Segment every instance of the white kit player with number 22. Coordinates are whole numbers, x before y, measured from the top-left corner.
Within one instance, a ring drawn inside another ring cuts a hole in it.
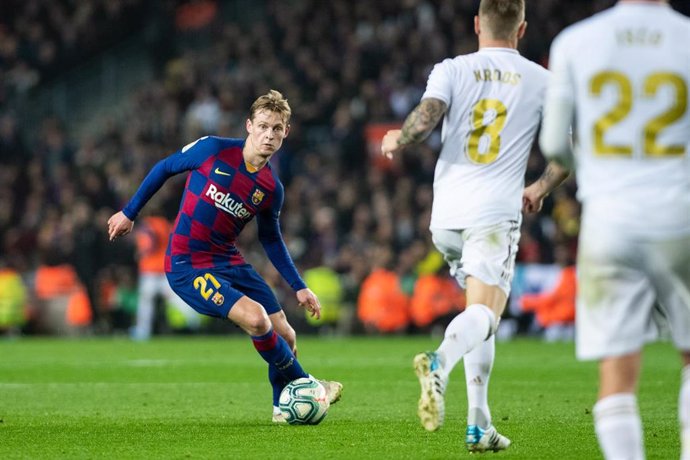
[[[482,0],[474,23],[479,42],[479,52],[444,60],[433,68],[421,102],[406,119],[401,130],[388,131],[382,142],[382,153],[390,157],[404,146],[424,140],[443,116],[442,147],[435,171],[433,208],[430,225],[435,245],[443,254],[455,278],[466,290],[467,308],[452,320],[445,332],[444,340],[436,351],[421,353],[414,358],[414,366],[422,388],[418,411],[422,425],[430,432],[442,426],[445,411],[444,398],[448,376],[456,364],[464,357],[468,402],[466,446],[470,452],[496,451],[506,449],[511,441],[494,429],[488,405],[488,384],[495,353],[494,335],[509,294],[520,231],[522,202],[527,210],[539,210],[543,196],[537,186],[523,188],[527,160],[539,126],[549,72],[542,67],[522,57],[515,48],[526,30],[524,0]],[[551,163],[538,183],[553,188],[568,175],[556,165]]]
[[[554,77],[547,93],[544,124],[539,142],[546,156],[571,164],[567,129],[574,120],[577,141],[574,158],[583,213],[578,256],[578,295],[576,321],[577,358],[599,360],[599,395],[593,411],[595,430],[604,458],[644,459],[643,433],[636,395],[643,345],[657,336],[660,318],[665,323],[684,363],[679,401],[683,460],[690,460],[690,113],[688,109],[688,89],[690,81],[690,20],[660,1],[621,1],[615,6],[566,29],[553,42],[549,64]]]

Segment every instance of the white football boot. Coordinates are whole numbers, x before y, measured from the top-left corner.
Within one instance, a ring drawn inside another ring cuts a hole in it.
[[[441,365],[439,357],[436,352],[425,352],[416,355],[413,361],[415,372],[419,380],[421,388],[421,395],[418,404],[418,414],[421,423],[424,428],[429,431],[435,431],[443,424],[445,412],[445,407],[444,396],[446,385],[446,380],[442,377],[440,369]]]
[[[342,395],[343,386],[340,382],[334,381],[323,380],[317,379],[317,381],[323,385],[326,390],[328,397],[330,406],[331,405],[339,401]]]
[[[511,441],[509,439],[497,432],[494,426],[492,425],[487,429],[483,429],[476,425],[468,425],[466,432],[466,436],[465,443],[467,448],[470,453],[491,451],[496,452],[507,449],[511,445]]]
[[[287,420],[286,420],[284,415],[277,406],[273,406],[272,422],[278,424],[287,424]]]

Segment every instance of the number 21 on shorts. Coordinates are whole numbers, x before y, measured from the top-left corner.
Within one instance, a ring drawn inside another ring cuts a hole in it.
[[[224,301],[224,296],[218,291],[221,286],[220,282],[210,273],[206,273],[202,276],[199,276],[194,279],[193,284],[194,288],[199,291],[200,295],[206,300],[210,299],[217,305],[222,305]]]

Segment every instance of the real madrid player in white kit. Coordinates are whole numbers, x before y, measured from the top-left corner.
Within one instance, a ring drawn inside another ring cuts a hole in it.
[[[551,190],[568,175],[555,164],[550,164],[540,181],[523,192],[526,163],[540,122],[548,75],[544,68],[520,56],[516,48],[526,29],[524,0],[482,0],[474,23],[479,43],[479,52],[444,60],[433,68],[421,102],[406,119],[401,130],[390,130],[383,139],[382,152],[389,157],[404,146],[424,140],[443,116],[443,145],[435,172],[431,228],[434,243],[443,254],[455,278],[466,289],[467,309],[452,320],[445,332],[444,340],[436,351],[417,354],[414,364],[422,389],[418,412],[423,426],[430,431],[438,430],[444,419],[444,395],[448,375],[460,359],[464,357],[468,399],[466,446],[471,451],[503,450],[510,445],[510,440],[498,433],[493,425],[488,405],[488,383],[494,358],[494,335],[509,294],[519,236],[523,198],[526,209],[537,210],[541,205],[541,185]]]
[[[600,389],[593,412],[596,435],[606,459],[644,459],[643,433],[636,395],[643,345],[656,337],[658,327],[654,320],[658,307],[668,326],[674,344],[680,352],[684,366],[679,401],[682,447],[681,459],[690,460],[690,112],[687,105],[690,80],[690,19],[677,13],[663,1],[619,1],[616,6],[565,29],[554,41],[549,62],[554,78],[548,92],[540,144],[545,155],[568,162],[567,127],[575,120],[576,136],[575,162],[579,196],[583,210],[578,259],[578,296],[576,320],[577,357],[584,360],[599,359]]]

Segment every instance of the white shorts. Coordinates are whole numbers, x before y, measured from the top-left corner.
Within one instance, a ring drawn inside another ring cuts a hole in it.
[[[520,235],[520,218],[493,225],[474,227],[466,229],[454,230],[431,228],[432,238],[436,247],[443,255],[450,268],[450,272],[464,289],[466,276],[472,276],[488,285],[498,285],[509,297],[511,284],[514,273],[515,261]]]
[[[576,315],[576,351],[578,359],[587,360],[626,355],[640,350],[645,343],[658,339],[662,330],[668,330],[676,347],[681,350],[690,350],[690,235],[662,240],[653,240],[630,237],[623,232],[610,230],[600,225],[583,226],[580,236],[578,260],[578,295]]]

